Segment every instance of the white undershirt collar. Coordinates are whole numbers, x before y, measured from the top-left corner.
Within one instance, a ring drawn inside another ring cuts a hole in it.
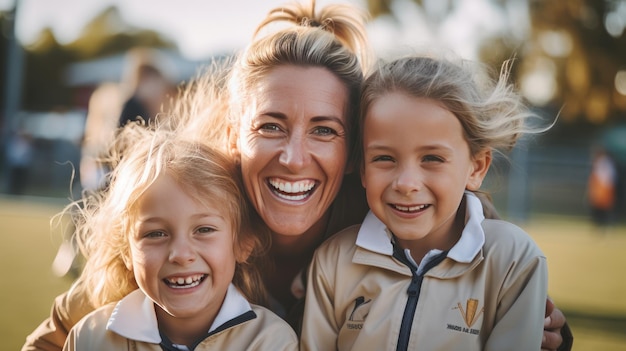
[[[482,205],[480,201],[472,192],[465,191],[466,207],[466,223],[459,240],[450,250],[447,256],[459,262],[466,263],[471,262],[483,246],[485,241],[485,235],[481,225],[484,218]],[[393,255],[393,247],[391,234],[384,224],[369,210],[359,230],[356,241],[356,245],[361,248],[381,254],[391,256]],[[442,252],[439,250],[433,250],[433,253]]]
[[[106,328],[126,338],[139,341],[157,344],[161,342],[161,338],[159,334],[158,325],[154,308],[154,302],[145,295],[141,290],[137,289],[129,294],[117,303],[108,321]],[[227,291],[225,299],[213,323],[207,333],[209,333],[225,323],[251,310],[250,304],[234,285],[230,284]]]

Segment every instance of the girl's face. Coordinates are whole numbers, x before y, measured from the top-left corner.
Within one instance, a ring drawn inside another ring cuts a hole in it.
[[[325,68],[313,67],[306,68],[290,65],[276,67],[258,84],[241,120],[235,146],[241,157],[241,164],[246,191],[257,212],[273,232],[281,235],[292,236],[301,235],[308,231],[323,231],[325,224],[324,216],[339,190],[347,162],[347,109],[348,91],[341,81]]]
[[[364,171],[362,181],[367,193],[367,200],[372,211],[398,238],[403,247],[408,248],[417,243],[423,248],[447,249],[449,238],[459,234],[452,232],[455,215],[462,199],[465,189],[475,190],[479,188],[486,171],[484,155],[472,158],[460,123],[456,116],[433,100],[412,97],[400,92],[393,92],[382,96],[373,102],[366,114],[364,125]]]
[[[229,218],[218,201],[214,201],[212,206],[203,205],[197,202],[184,191],[170,175],[162,174],[144,193],[138,203],[134,234],[130,238],[132,269],[139,287],[161,308],[156,310],[160,323],[172,317],[179,318],[197,319],[198,323],[205,323],[209,327],[221,306],[234,275],[236,261],[233,244],[234,234]]]

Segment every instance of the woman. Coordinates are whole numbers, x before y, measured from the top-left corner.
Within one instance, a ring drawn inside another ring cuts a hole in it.
[[[345,5],[328,6],[315,13],[315,2],[306,5],[294,4],[274,9],[258,27],[254,40],[234,63],[228,76],[217,66],[218,75],[207,74],[183,93],[184,108],[195,112],[181,115],[196,115],[192,121],[180,121],[181,133],[203,133],[207,141],[226,148],[240,163],[247,195],[262,220],[272,230],[272,244],[269,254],[270,263],[265,271],[264,278],[267,289],[273,298],[272,309],[289,321],[296,329],[302,313],[301,300],[304,295],[304,277],[300,274],[308,264],[313,252],[325,238],[347,226],[361,222],[367,210],[365,197],[357,174],[353,174],[349,156],[354,144],[355,126],[363,67],[367,67],[369,54],[364,25],[365,18],[356,7]],[[46,347],[63,341],[68,329],[90,309],[79,306],[80,296],[71,296],[71,289],[69,295],[61,295],[55,302],[51,317],[29,336],[23,350],[52,349]],[[559,331],[565,322],[562,312],[555,310],[551,315],[552,325],[545,326],[556,330],[544,332],[544,349],[556,349],[562,341]],[[274,33],[264,33],[279,22],[289,25]],[[227,104],[229,120],[224,120],[221,113]],[[222,88],[228,88],[228,94],[223,94]],[[221,104],[228,97],[229,103]]]

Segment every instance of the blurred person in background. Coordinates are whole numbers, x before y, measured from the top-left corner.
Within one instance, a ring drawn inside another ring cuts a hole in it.
[[[616,164],[610,153],[602,145],[598,145],[593,148],[591,163],[591,171],[588,180],[587,188],[592,221],[603,233],[610,224],[614,223],[617,195],[618,174]]]
[[[109,166],[103,164],[98,160],[107,150],[116,133],[118,127],[122,127],[130,121],[136,121],[140,119],[148,123],[169,106],[171,99],[176,92],[176,85],[166,61],[155,51],[145,48],[135,48],[127,54],[123,75],[119,83],[107,82],[103,83],[92,93],[89,102],[81,155],[81,186],[87,190],[94,190],[105,186],[103,177],[109,170]]]
[[[89,100],[85,128],[84,136],[81,149],[80,178],[82,189],[89,190],[95,190],[103,187],[105,174],[109,171],[108,165],[102,163],[99,159],[107,150],[109,143],[113,140],[120,118],[122,107],[122,98],[120,85],[116,83],[108,82],[100,85],[92,94]]]
[[[79,167],[79,179],[82,191],[98,191],[106,187],[106,175],[110,170],[110,166],[104,163],[99,159],[105,154],[116,133],[122,105],[121,89],[119,83],[107,82],[97,87],[90,97],[81,147],[81,157]],[[76,278],[82,268],[82,261],[78,259],[78,251],[72,238],[74,227],[64,230],[65,236],[52,263],[52,270],[55,275],[61,277],[69,274],[72,278]]]
[[[164,58],[160,57],[158,53],[150,49],[142,48],[136,48],[128,53],[124,76],[122,82],[122,88],[126,97],[121,110],[118,125],[123,126],[129,121],[134,121],[140,118],[148,122],[153,119],[162,111],[167,108],[169,102],[168,99],[174,95],[176,85],[171,77],[170,68]]]

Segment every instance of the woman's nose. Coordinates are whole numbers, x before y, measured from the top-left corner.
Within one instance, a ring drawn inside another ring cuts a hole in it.
[[[310,150],[309,150],[304,137],[297,135],[290,136],[286,144],[285,143],[279,157],[279,163],[292,171],[296,171],[306,166],[310,159]]]

